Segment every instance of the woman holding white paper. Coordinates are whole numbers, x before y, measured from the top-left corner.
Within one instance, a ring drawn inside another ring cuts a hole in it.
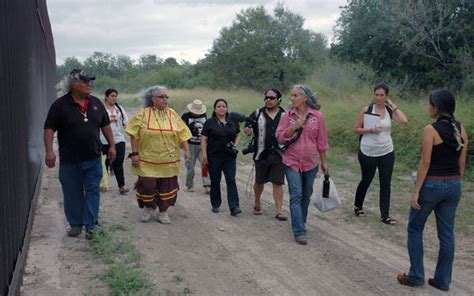
[[[407,122],[407,116],[388,98],[389,90],[387,84],[380,84],[375,86],[374,91],[374,100],[372,104],[364,107],[360,113],[354,129],[355,133],[361,135],[358,157],[361,167],[362,179],[357,188],[354,205],[354,212],[357,217],[364,217],[363,203],[368,189],[375,174],[378,167],[380,184],[380,206],[381,220],[383,223],[391,225],[396,224],[396,220],[389,216],[391,183],[391,178],[394,166],[395,156],[391,135],[392,121],[403,124]]]

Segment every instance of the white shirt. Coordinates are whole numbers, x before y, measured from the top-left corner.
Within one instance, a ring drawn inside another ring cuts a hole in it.
[[[113,138],[115,143],[126,142],[125,134],[124,130],[128,123],[128,117],[124,109],[120,107],[123,113],[124,117],[122,120],[122,115],[120,111],[116,105],[112,109],[106,108],[110,121],[110,126],[112,130]],[[102,145],[109,145],[101,130],[100,137]]]
[[[363,135],[360,143],[360,151],[365,155],[371,157],[376,157],[385,155],[393,151],[393,144],[391,136],[391,130],[392,124],[391,117],[386,110],[385,115],[381,120],[381,127],[382,131],[378,134],[372,133],[368,133]],[[375,114],[375,108],[373,108],[372,113]]]

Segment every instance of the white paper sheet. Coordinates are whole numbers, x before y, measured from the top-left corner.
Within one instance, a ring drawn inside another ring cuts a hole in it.
[[[364,115],[364,128],[368,128],[368,129],[381,126],[381,122],[380,115],[376,114],[366,113]]]

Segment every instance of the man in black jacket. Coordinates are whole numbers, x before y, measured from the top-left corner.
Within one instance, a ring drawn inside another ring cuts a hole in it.
[[[284,111],[280,106],[282,93],[277,89],[268,89],[265,93],[264,99],[265,107],[256,110],[250,115],[244,131],[248,135],[254,134],[253,158],[255,162],[255,177],[254,190],[255,196],[254,215],[262,215],[261,200],[261,195],[264,189],[264,184],[268,182],[272,182],[276,211],[276,218],[281,221],[287,220],[287,216],[283,212],[282,208],[283,196],[284,172],[284,167],[282,161],[282,153],[278,144],[275,133],[279,123],[281,115]]]

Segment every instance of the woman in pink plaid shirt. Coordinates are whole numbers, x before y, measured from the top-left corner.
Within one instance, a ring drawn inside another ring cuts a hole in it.
[[[280,144],[286,145],[286,149],[283,156],[283,162],[288,183],[290,198],[290,208],[293,232],[296,242],[303,245],[307,245],[307,240],[305,224],[307,219],[308,209],[313,191],[313,186],[315,177],[320,166],[324,174],[328,174],[328,166],[326,152],[329,148],[328,144],[327,131],[324,119],[323,114],[319,111],[320,107],[316,100],[315,96],[309,87],[305,85],[295,85],[291,92],[292,109],[283,114],[277,129],[277,136]]]

